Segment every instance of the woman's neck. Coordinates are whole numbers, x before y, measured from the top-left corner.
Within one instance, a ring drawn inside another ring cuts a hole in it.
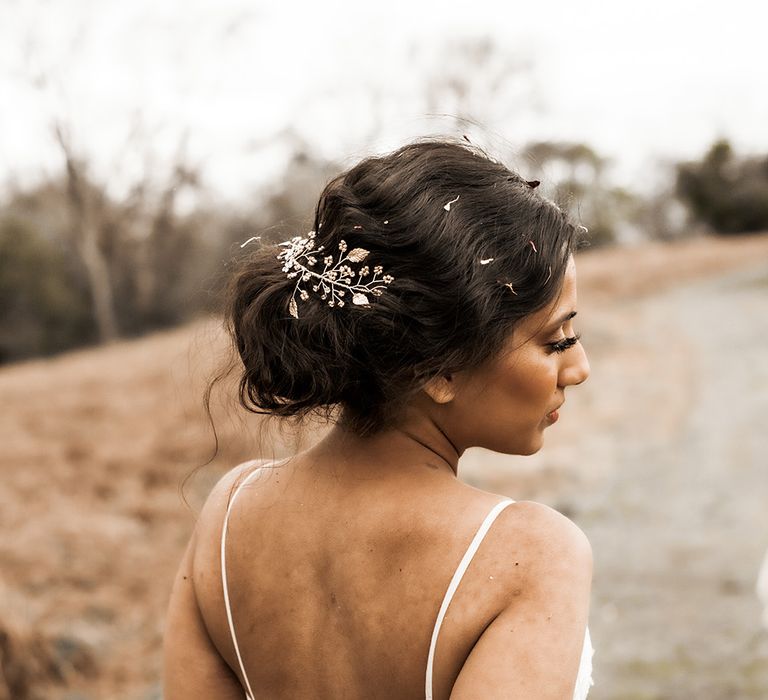
[[[425,413],[412,410],[407,413],[407,420],[401,421],[399,425],[368,437],[361,437],[340,426],[336,426],[316,445],[307,451],[307,455],[319,459],[331,459],[342,468],[345,463],[357,470],[364,468],[368,470],[385,469],[391,474],[395,470],[431,469],[456,475],[462,450],[455,445],[437,423]]]

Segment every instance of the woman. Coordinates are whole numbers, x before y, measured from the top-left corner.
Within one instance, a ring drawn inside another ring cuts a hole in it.
[[[576,309],[576,274],[572,255],[578,231],[557,207],[534,192],[536,186],[468,146],[441,141],[412,143],[388,156],[366,159],[325,187],[316,210],[314,232],[253,252],[233,281],[228,312],[229,327],[242,362],[241,399],[249,409],[298,418],[324,410],[336,423],[327,436],[312,448],[280,463],[240,465],[217,483],[204,507],[175,581],[167,623],[165,654],[165,698],[399,698],[507,698],[549,700],[587,696],[591,651],[587,629],[592,550],[575,524],[543,504],[514,501],[464,485],[457,477],[459,457],[472,445],[507,454],[530,455],[542,448],[544,430],[556,420],[567,388],[585,381],[590,367],[572,327]]]

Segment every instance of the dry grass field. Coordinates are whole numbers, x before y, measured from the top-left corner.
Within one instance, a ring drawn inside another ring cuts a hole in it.
[[[766,462],[746,423],[727,440],[745,490],[730,494],[736,510],[723,515],[714,504],[729,482],[700,450],[711,426],[693,423],[692,402],[702,401],[724,426],[717,394],[702,396],[712,377],[730,372],[735,359],[687,353],[723,330],[738,342],[739,328],[760,327],[764,347],[768,303],[768,255],[768,234],[728,239],[699,238],[672,244],[651,243],[634,248],[587,251],[579,254],[579,327],[592,364],[593,378],[571,396],[543,451],[530,458],[503,458],[474,450],[465,457],[465,479],[516,498],[537,498],[564,510],[588,532],[595,550],[594,639],[598,649],[593,697],[618,699],[768,697],[768,662],[758,641],[749,654],[734,642],[698,651],[667,649],[648,655],[646,645],[664,637],[678,586],[694,586],[689,578],[673,576],[675,563],[688,562],[686,572],[704,570],[708,542],[699,529],[682,544],[667,537],[670,529],[694,528],[703,512],[733,538],[753,538],[751,546],[713,553],[730,567],[727,573],[712,571],[712,599],[700,599],[700,606],[724,604],[720,626],[749,609],[749,557],[768,544],[768,530],[738,521],[768,497],[757,466]],[[204,494],[223,471],[242,459],[294,449],[271,433],[260,435],[258,418],[239,414],[223,389],[213,407],[220,445],[216,459],[205,467],[215,444],[200,401],[207,380],[226,357],[226,347],[213,320],[140,339],[0,368],[0,698],[107,699],[147,700],[160,697],[160,657],[164,612],[173,575]],[[751,681],[740,684],[725,671],[709,676],[707,688],[686,694],[685,681],[719,655],[750,663]],[[726,386],[754,386],[753,407],[768,403],[768,359],[755,354],[750,376],[740,375]],[[651,611],[640,563],[650,550],[664,561],[653,565],[656,609]],[[661,451],[679,456],[680,470],[662,468]],[[695,610],[676,621],[696,636]],[[727,318],[696,315],[703,309],[715,309],[720,301]],[[180,497],[180,483],[194,471],[185,488],[189,506]],[[660,525],[671,508],[676,514],[667,528]],[[650,459],[650,470],[634,469],[641,459]]]

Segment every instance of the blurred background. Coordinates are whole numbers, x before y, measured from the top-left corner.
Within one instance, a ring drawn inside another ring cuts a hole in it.
[[[0,687],[0,699],[160,699],[160,651],[171,580],[203,499],[221,473],[246,457],[286,455],[317,438],[321,425],[295,434],[237,411],[229,379],[219,384],[211,402],[219,449],[201,404],[204,386],[228,358],[215,310],[230,262],[251,235],[279,241],[308,229],[315,200],[328,178],[362,158],[424,135],[465,136],[541,186],[589,230],[590,246],[579,253],[579,328],[593,368],[590,381],[571,394],[541,453],[524,459],[471,449],[462,459],[460,477],[485,489],[551,504],[574,519],[590,537],[596,554],[591,633],[596,648],[593,699],[768,698],[768,570],[756,586],[768,536],[768,56],[764,34],[768,11],[761,3],[734,0],[725,6],[651,0],[640,4],[554,1],[541,5],[478,0],[464,7],[424,0],[373,7],[343,3],[217,1],[155,2],[0,0]]]

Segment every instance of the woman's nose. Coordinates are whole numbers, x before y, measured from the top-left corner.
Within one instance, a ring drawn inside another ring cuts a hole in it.
[[[590,365],[585,351],[580,342],[572,348],[571,352],[567,353],[568,357],[568,363],[561,371],[561,376],[560,380],[561,386],[569,386],[581,384],[590,376]]]

